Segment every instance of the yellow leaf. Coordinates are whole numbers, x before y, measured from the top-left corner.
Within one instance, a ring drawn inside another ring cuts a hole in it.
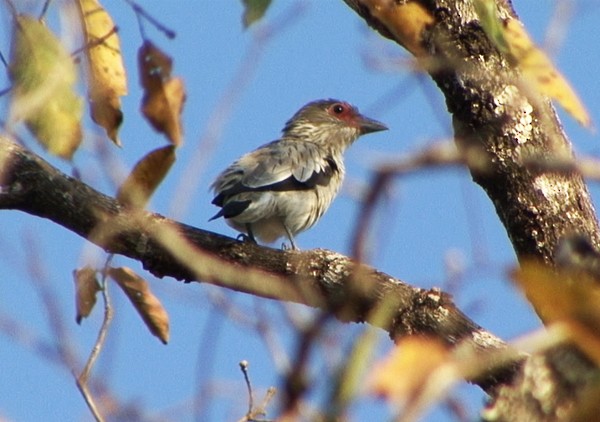
[[[578,320],[600,332],[600,284],[584,274],[570,271],[556,271],[536,261],[523,262],[520,269],[513,271],[513,278],[520,286],[542,320],[546,323],[561,321]]]
[[[428,55],[422,45],[422,38],[423,30],[428,26],[434,23],[435,20],[428,10],[417,1],[411,0],[404,2],[372,0],[361,0],[361,4],[368,9],[373,17],[380,21],[400,44],[417,57],[422,57]]]
[[[555,67],[550,59],[543,50],[536,46],[523,26],[518,20],[510,19],[503,21],[498,17],[495,2],[487,0],[477,0],[475,4],[482,27],[490,39],[495,44],[499,51],[507,55],[510,60],[521,69],[524,78],[532,84],[538,92],[555,100],[573,117],[581,124],[586,127],[590,127],[591,119],[585,107],[569,83]]]
[[[81,141],[81,126],[82,104],[80,98],[75,94],[74,87],[77,78],[75,66],[72,59],[55,36],[42,22],[27,16],[18,16],[15,21],[11,50],[11,58],[9,68],[9,74],[13,84],[11,108],[11,121],[24,121],[27,127],[48,151],[65,159],[71,159]]]
[[[119,267],[117,268],[110,268],[108,273],[113,280],[115,280],[130,300],[133,305],[152,334],[159,338],[166,345],[169,338],[169,319],[167,313],[156,296],[153,295],[146,281],[129,268],[125,267]]]
[[[74,279],[76,290],[76,321],[79,325],[82,319],[88,317],[92,310],[96,302],[96,294],[101,290],[100,285],[96,277],[96,271],[87,266],[73,272]]]
[[[182,130],[180,117],[186,97],[183,82],[180,78],[171,78],[172,63],[171,58],[147,40],[138,51],[138,65],[140,73],[140,79],[145,92],[142,102],[142,112],[156,130],[165,134],[173,144],[180,145],[182,137]]]
[[[375,367],[371,378],[370,389],[376,394],[382,396],[392,403],[408,403],[420,394],[430,375],[448,360],[448,349],[439,341],[434,339],[412,336],[401,340],[387,358]]]
[[[136,208],[143,208],[147,203],[152,194],[164,178],[175,160],[175,148],[172,144],[157,149],[149,153],[138,162],[130,174],[118,190],[117,199],[125,205]]]
[[[556,324],[564,324],[568,327],[566,331],[569,337],[573,341],[591,358],[600,364],[600,284],[590,276],[580,272],[564,270],[562,271],[554,270],[536,261],[522,262],[521,268],[513,271],[512,277],[522,289],[545,325]]]
[[[120,43],[116,28],[110,16],[103,8],[98,0],[79,0],[78,3],[86,48],[85,48],[88,66],[88,98],[90,103],[92,119],[106,130],[107,135],[115,144],[120,145],[118,130],[123,118],[120,97],[127,94],[127,83],[126,74],[120,49]]]

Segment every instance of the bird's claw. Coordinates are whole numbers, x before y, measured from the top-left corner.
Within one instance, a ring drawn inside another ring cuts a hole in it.
[[[256,240],[254,239],[255,238],[244,233],[240,233],[236,238],[237,241],[240,241],[246,243],[250,243],[257,244]]]

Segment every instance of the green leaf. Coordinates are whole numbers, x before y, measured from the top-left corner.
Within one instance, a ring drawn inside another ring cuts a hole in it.
[[[82,99],[73,91],[77,79],[76,68],[73,60],[54,34],[41,22],[29,16],[18,16],[15,21],[11,49],[11,58],[9,68],[9,75],[13,85],[11,103],[11,121],[23,121],[40,143],[52,153],[66,159],[71,159],[81,140]]]
[[[254,23],[262,18],[269,6],[272,0],[242,0],[244,5],[245,9],[243,17],[243,23],[245,28],[247,28]]]
[[[504,35],[504,31],[502,22],[497,13],[495,0],[475,0],[474,2],[475,10],[478,15],[481,26],[488,37],[498,49],[501,53],[508,53],[510,49]]]

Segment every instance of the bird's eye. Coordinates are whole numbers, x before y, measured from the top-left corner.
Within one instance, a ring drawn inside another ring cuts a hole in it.
[[[345,111],[345,107],[343,105],[339,104],[334,104],[336,105],[333,105],[332,109],[335,114],[341,114]]]

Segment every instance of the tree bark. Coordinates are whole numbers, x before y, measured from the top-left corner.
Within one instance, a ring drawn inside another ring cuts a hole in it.
[[[491,200],[520,261],[535,258],[553,267],[558,266],[556,251],[564,238],[576,235],[589,240],[596,250],[600,244],[600,231],[591,198],[580,174],[576,172],[557,172],[523,165],[528,159],[571,160],[573,152],[550,101],[526,86],[518,70],[490,41],[478,21],[472,0],[343,0],[372,27],[410,51],[428,72],[445,96],[448,109],[452,116],[456,145],[464,152],[475,150],[486,158],[486,166],[477,165],[469,166],[473,180],[483,188]],[[590,374],[597,374],[596,368],[573,347],[560,347],[527,359],[522,370],[515,379],[498,390],[485,417],[496,420],[571,420],[573,410],[590,384]],[[510,1],[496,0],[497,8],[501,19],[517,18]]]
[[[158,277],[169,276],[186,282],[201,281],[262,297],[299,303],[318,308],[346,322],[367,322],[386,330],[392,339],[397,340],[408,335],[432,335],[453,347],[460,345],[475,353],[496,352],[498,357],[489,361],[489,369],[470,379],[489,392],[516,373],[522,356],[510,351],[503,341],[474,323],[456,307],[449,296],[438,289],[429,290],[417,288],[335,252],[320,249],[305,251],[279,250],[240,241],[173,221],[160,215],[140,210],[132,210],[83,183],[60,172],[38,156],[7,139],[0,137],[0,209],[12,209],[48,219],[89,240],[109,253],[120,254],[141,262],[146,270]]]

